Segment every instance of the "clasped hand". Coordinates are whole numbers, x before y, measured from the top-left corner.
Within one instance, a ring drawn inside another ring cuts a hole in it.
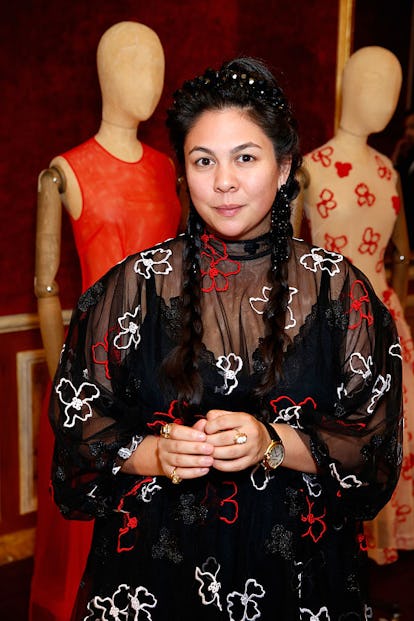
[[[178,424],[171,424],[168,438],[160,436],[158,443],[158,457],[164,473],[168,477],[172,471],[181,479],[192,479],[206,475],[211,468],[227,472],[239,471],[256,464],[261,460],[269,443],[269,435],[264,425],[251,415],[244,412],[232,412],[221,410],[210,410],[205,418],[199,420],[191,427]]]

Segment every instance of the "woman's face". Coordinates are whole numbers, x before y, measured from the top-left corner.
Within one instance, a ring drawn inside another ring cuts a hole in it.
[[[197,211],[206,224],[209,231],[227,239],[250,239],[266,233],[270,227],[270,212],[277,190],[287,179],[290,166],[278,167],[272,142],[258,125],[249,118],[246,111],[233,107],[222,110],[213,110],[202,113],[186,137],[184,147],[186,174],[192,200]]]

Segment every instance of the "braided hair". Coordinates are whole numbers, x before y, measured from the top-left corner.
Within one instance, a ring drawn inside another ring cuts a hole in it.
[[[258,397],[263,397],[279,379],[282,365],[283,351],[288,339],[284,327],[289,294],[287,265],[290,254],[292,231],[290,220],[290,203],[298,194],[298,185],[295,174],[301,162],[296,124],[292,116],[290,106],[282,90],[265,64],[259,60],[249,57],[241,57],[225,63],[219,70],[207,69],[204,74],[184,83],[181,89],[174,93],[174,102],[167,114],[167,125],[179,164],[184,167],[184,145],[187,135],[203,112],[234,107],[244,110],[254,123],[258,125],[272,142],[278,166],[290,162],[290,172],[285,184],[278,190],[271,209],[271,264],[269,270],[269,277],[272,288],[263,317],[265,325],[265,336],[260,346],[265,369],[256,390]],[[178,392],[179,402],[196,405],[200,402],[202,394],[202,384],[198,368],[199,355],[202,347],[203,329],[201,318],[201,279],[200,264],[201,236],[204,230],[204,223],[198,215],[190,198],[190,209],[187,225],[183,269],[184,276],[183,293],[183,331],[181,341],[163,362],[163,370]]]

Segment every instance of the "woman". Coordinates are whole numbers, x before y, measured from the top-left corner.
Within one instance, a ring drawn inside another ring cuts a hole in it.
[[[65,516],[80,519],[96,518],[93,545],[72,619],[141,619],[169,621],[191,619],[269,620],[371,618],[362,583],[364,542],[359,520],[373,517],[390,496],[399,476],[401,428],[400,348],[391,318],[362,274],[339,255],[311,247],[291,237],[290,202],[297,194],[295,173],[300,162],[297,133],[287,100],[266,67],[255,59],[237,59],[184,84],[168,114],[168,124],[178,159],[184,166],[192,204],[186,234],[128,258],[81,296],[69,332],[56,378],[51,418],[56,437],[53,483],[56,500]]]

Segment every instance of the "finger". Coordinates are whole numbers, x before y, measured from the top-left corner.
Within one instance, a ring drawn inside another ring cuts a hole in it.
[[[200,418],[202,419],[197,420],[195,424],[191,427],[194,429],[200,432],[204,432],[204,430],[206,423],[207,422],[205,418]]]
[[[210,443],[205,441],[205,442],[185,440],[164,439],[160,438],[159,445],[159,450],[161,454],[170,455],[180,454],[197,455],[211,455],[214,450],[214,446]]]
[[[246,457],[247,453],[245,447],[240,445],[233,445],[219,447],[215,447],[213,457],[214,457],[214,461],[219,460],[234,460]]]
[[[217,470],[224,472],[236,472],[244,470],[250,465],[250,461],[245,457],[237,459],[229,460],[225,460],[215,459],[213,463],[213,467]]]
[[[175,474],[179,476],[183,480],[199,478],[208,474],[210,468],[177,468],[176,466]],[[170,477],[170,475],[166,475]],[[172,467],[171,470],[172,473]]]
[[[210,419],[209,417],[210,411],[207,415],[207,422],[205,426],[205,434],[212,434],[227,430],[233,429],[243,424],[243,419],[240,415],[240,413],[228,412],[220,411],[223,413],[219,416],[215,416]]]
[[[168,462],[174,464],[175,467],[184,468],[210,468],[213,464],[214,459],[212,455],[208,456],[201,455],[174,454],[169,457]]]
[[[240,430],[232,428],[231,430],[227,431],[221,431],[217,433],[208,434],[208,443],[212,444],[215,447],[223,447],[233,445],[243,444],[247,443],[247,434]],[[246,440],[237,442],[237,438],[241,436],[246,438]]]
[[[207,439],[204,431],[196,428],[178,424],[172,423],[170,426],[170,430],[168,438],[163,439],[169,440],[173,439],[177,440],[194,441],[203,442]],[[160,438],[163,438],[162,433]]]

